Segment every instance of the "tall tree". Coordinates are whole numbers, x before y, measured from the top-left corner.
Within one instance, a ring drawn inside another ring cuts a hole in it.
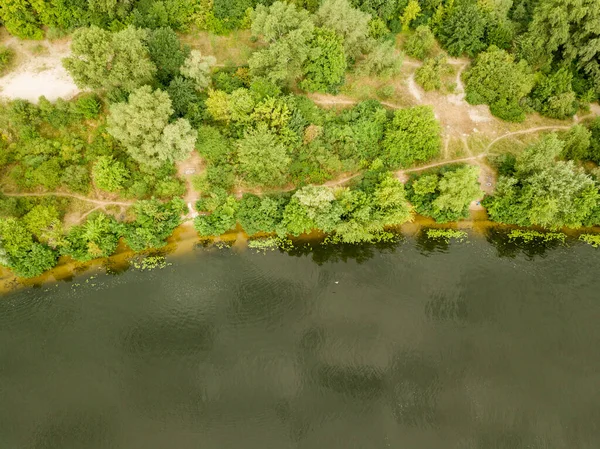
[[[109,133],[125,146],[130,156],[140,164],[144,169],[151,170],[157,168],[166,162],[173,162],[185,159],[194,148],[197,136],[186,119],[179,119],[173,123],[169,124],[169,118],[173,112],[170,99],[168,94],[158,89],[153,92],[150,86],[144,86],[131,93],[127,103],[117,103],[110,106],[110,112],[107,123]]]
[[[131,91],[142,85],[151,81],[156,71],[156,67],[150,59],[144,42],[148,32],[130,27],[115,33],[111,33],[95,26],[88,28],[79,29],[74,34],[71,46],[72,56],[64,59],[63,63],[79,87],[84,88],[104,89],[119,88]]]
[[[534,85],[534,78],[529,67],[523,59],[516,64],[512,55],[491,45],[487,52],[480,53],[472,66],[463,76],[466,83],[466,100],[472,104],[480,104],[484,103],[489,105],[493,114],[505,120],[514,121],[522,121],[526,117],[520,101],[528,95]]]
[[[309,53],[309,47],[308,43],[313,34],[314,26],[307,11],[286,3],[278,1],[269,7],[260,4],[252,14],[252,33],[256,36],[261,36],[270,44],[267,48],[254,52],[250,58],[249,63],[250,71],[253,76],[263,77],[274,83],[282,83],[292,81],[299,77],[302,73],[302,66]]]
[[[302,67],[304,78],[299,86],[309,91],[319,91],[323,92],[334,91],[342,84],[347,65],[343,44],[343,39],[333,31],[325,28],[316,28],[313,37],[308,44],[310,48],[307,59]]]
[[[540,2],[534,10],[533,19],[529,27],[527,38],[532,47],[531,57],[536,61],[543,60],[573,62],[595,82],[596,92],[600,96],[600,9],[597,0],[545,0]]]
[[[361,54],[369,41],[369,22],[371,18],[370,14],[361,11],[352,7],[348,0],[324,0],[315,15],[315,21],[317,25],[331,29],[344,38],[344,47],[346,55],[355,58]]]
[[[282,185],[285,181],[287,170],[291,160],[287,153],[285,146],[281,143],[280,138],[264,124],[260,124],[257,128],[251,128],[246,131],[243,139],[238,141],[238,157],[240,170],[244,175],[246,181],[253,184],[272,186]]]

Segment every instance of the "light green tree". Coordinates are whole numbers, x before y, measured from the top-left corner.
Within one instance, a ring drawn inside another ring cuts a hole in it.
[[[372,48],[364,59],[357,64],[357,71],[362,74],[374,76],[390,77],[399,73],[401,69],[403,60],[402,54],[396,51],[394,42],[389,40],[377,44]]]
[[[482,197],[483,193],[479,185],[478,177],[480,168],[472,166],[466,166],[455,170],[446,172],[441,178],[438,183],[437,189],[439,190],[439,194],[433,202],[434,207],[442,211],[448,210],[456,213],[460,213],[467,209],[472,201]]]
[[[396,110],[392,121],[387,125],[383,142],[384,160],[388,167],[406,167],[418,161],[426,161],[438,155],[440,150],[441,142],[441,129],[430,106],[418,106],[410,108]]]
[[[110,192],[116,192],[120,190],[124,187],[125,182],[129,179],[130,173],[123,163],[110,156],[100,156],[94,164],[92,171],[92,173],[95,185],[102,190]]]
[[[369,22],[372,16],[357,9],[353,8],[348,0],[324,0],[314,16],[315,23],[319,26],[331,29],[344,38],[344,47],[346,55],[354,59],[361,54],[369,42]]]
[[[210,84],[211,80],[210,76],[212,68],[216,63],[216,58],[213,56],[203,56],[199,50],[192,50],[184,62],[180,69],[182,75],[194,81],[197,90],[201,91],[207,88]]]
[[[308,43],[310,50],[302,68],[304,78],[300,84],[301,88],[308,91],[319,91],[323,92],[334,91],[342,84],[347,66],[346,57],[344,50],[342,37],[333,31],[325,28],[316,28],[313,37]]]
[[[170,99],[168,94],[158,89],[153,92],[150,86],[144,86],[131,93],[127,103],[117,103],[110,106],[110,112],[107,122],[109,133],[125,146],[130,156],[146,170],[152,170],[167,162],[175,162],[185,159],[194,148],[195,142],[197,136],[186,119],[178,119],[175,123],[169,124],[169,118],[173,112]]]
[[[408,55],[422,60],[431,56],[435,46],[435,38],[429,27],[425,25],[419,25],[416,29],[406,40],[404,46],[404,50]]]
[[[302,73],[301,68],[309,53],[309,47],[308,43],[313,34],[314,26],[307,11],[286,3],[279,1],[268,7],[259,4],[252,14],[252,33],[256,36],[261,36],[270,44],[267,48],[254,52],[249,59],[250,73],[256,77],[263,77],[276,84],[296,80]]]
[[[251,128],[246,131],[243,138],[237,142],[239,169],[247,182],[251,184],[271,186],[282,185],[285,181],[291,159],[288,155],[285,147],[280,141],[279,137],[264,124],[260,124],[255,128]]]
[[[407,5],[402,14],[400,18],[401,25],[403,30],[408,30],[411,22],[418,17],[421,11],[421,8],[417,0],[410,0]]]
[[[149,57],[148,51],[144,43],[148,32],[130,27],[114,33],[92,26],[93,27],[79,29],[74,33],[71,46],[72,56],[64,59],[63,64],[80,88],[120,88],[131,91],[142,85],[151,81],[156,71],[156,67]]]
[[[428,58],[424,61],[423,65],[416,70],[415,75],[415,81],[426,91],[437,90],[442,87],[442,76],[450,72],[451,68],[447,61],[446,55],[439,55],[433,58]]]

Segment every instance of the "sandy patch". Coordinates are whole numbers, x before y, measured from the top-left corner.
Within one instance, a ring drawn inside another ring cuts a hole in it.
[[[69,99],[77,95],[80,91],[68,73],[62,65],[62,59],[70,54],[70,42],[65,40],[57,42],[41,41],[37,43],[10,38],[4,44],[14,49],[17,54],[17,66],[8,74],[0,78],[0,96],[11,99],[24,99],[36,103],[41,95],[51,101],[55,101],[59,98]]]
[[[204,170],[204,166],[203,161],[198,152],[194,150],[191,154],[189,158],[181,162],[177,163],[177,172],[179,177],[185,180],[186,184],[186,192],[183,198],[187,205],[188,209],[188,216],[194,218],[198,215],[194,208],[196,202],[199,198],[199,194],[193,189],[192,180],[193,177],[201,174]]]
[[[410,94],[414,97],[417,102],[422,102],[422,96],[420,88],[417,85],[414,78],[416,74],[412,73],[408,80],[408,87]]]

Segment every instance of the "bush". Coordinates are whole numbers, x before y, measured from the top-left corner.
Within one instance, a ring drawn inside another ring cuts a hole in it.
[[[415,81],[426,91],[437,90],[442,87],[442,76],[450,72],[451,68],[447,61],[446,55],[440,55],[434,58],[428,58],[424,61],[423,65],[416,70],[415,75]]]
[[[402,65],[402,54],[396,53],[394,42],[392,41],[385,41],[376,45],[373,50],[368,53],[364,60],[360,61],[357,65],[357,72],[364,75],[390,77],[399,73]]]
[[[12,48],[4,46],[5,45],[0,45],[0,74],[5,73],[11,66],[15,56],[15,52]]]
[[[100,189],[110,192],[115,192],[121,190],[130,176],[130,172],[129,171],[122,162],[116,160],[112,157],[108,156],[101,156],[93,166],[92,172],[95,184]]]
[[[94,94],[88,94],[80,96],[76,101],[75,104],[75,112],[80,115],[86,119],[93,119],[97,118],[101,111],[101,103],[98,97]]]
[[[414,32],[409,36],[404,44],[404,51],[410,56],[423,60],[426,58],[431,57],[435,46],[435,38],[429,27],[424,25],[419,25]]]

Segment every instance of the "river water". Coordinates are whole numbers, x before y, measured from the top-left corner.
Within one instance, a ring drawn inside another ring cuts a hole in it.
[[[494,243],[476,237],[462,244],[434,245],[411,238],[389,249],[372,246],[281,253],[201,249],[185,256],[167,258],[171,265],[151,271],[131,270],[111,275],[89,272],[67,282],[20,290],[0,298],[0,449],[101,449],[229,449],[350,449],[354,448],[493,449],[546,448],[585,449],[600,448],[600,300],[599,251],[579,243],[552,249],[531,248],[524,252],[501,239]]]

